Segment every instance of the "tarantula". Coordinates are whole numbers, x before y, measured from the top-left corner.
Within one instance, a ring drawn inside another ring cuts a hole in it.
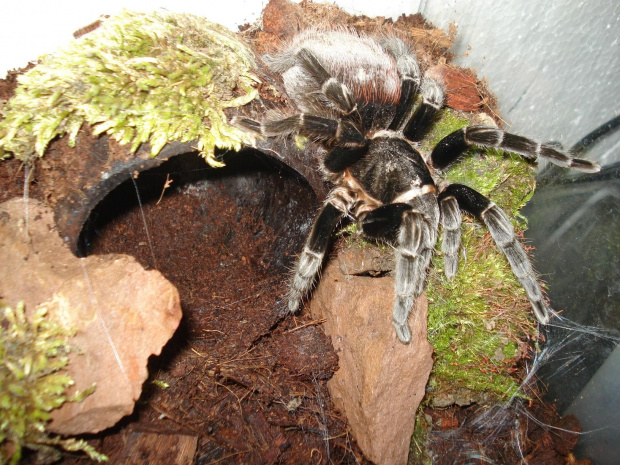
[[[440,82],[428,74],[422,75],[417,60],[406,44],[397,37],[387,37],[380,40],[346,31],[307,31],[295,37],[283,53],[275,57],[265,57],[268,66],[282,76],[286,92],[297,108],[297,113],[260,122],[244,117],[235,117],[234,124],[265,137],[301,135],[320,143],[326,150],[321,168],[333,187],[318,214],[297,263],[288,293],[288,310],[295,313],[313,284],[322,264],[332,232],[344,216],[352,217],[366,236],[389,241],[395,245],[396,262],[393,319],[398,338],[406,344],[411,338],[408,317],[415,300],[423,291],[426,274],[438,237],[439,224],[443,229],[442,253],[445,260],[445,273],[448,278],[455,277],[461,238],[461,210],[478,218],[486,225],[499,249],[505,254],[515,274],[524,288],[538,322],[545,324],[549,321],[549,311],[528,256],[517,239],[510,221],[502,210],[486,197],[466,185],[451,184],[439,178],[439,174],[471,147],[493,147],[518,154],[530,160],[542,157],[558,165],[593,173],[601,168],[597,164],[570,156],[557,147],[505,132],[495,127],[469,126],[454,132],[440,141],[426,158],[419,152],[418,145],[444,103],[444,90]]]

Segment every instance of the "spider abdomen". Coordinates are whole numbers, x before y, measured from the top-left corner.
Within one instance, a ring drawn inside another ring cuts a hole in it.
[[[299,108],[305,111],[311,111],[317,108],[317,103],[314,99],[321,90],[321,85],[316,80],[297,60],[297,55],[303,48],[315,56],[329,74],[352,90],[356,100],[366,102],[377,102],[394,105],[400,100],[400,78],[394,57],[389,54],[372,38],[353,34],[343,31],[305,31],[294,38],[288,48],[278,57],[269,57],[266,61],[273,70],[282,74],[286,90]]]

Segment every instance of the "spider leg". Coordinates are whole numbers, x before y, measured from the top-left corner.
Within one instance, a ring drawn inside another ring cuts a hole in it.
[[[292,313],[297,311],[303,298],[310,290],[318,273],[330,241],[331,234],[333,230],[349,209],[353,202],[352,197],[343,189],[337,188],[331,193],[315,219],[312,229],[307,239],[302,253],[295,268],[295,272],[289,286],[288,301],[288,310]]]
[[[398,236],[404,213],[412,210],[411,205],[404,203],[394,203],[379,207],[367,213],[360,218],[360,224],[365,235],[377,239],[384,239],[390,241],[396,241]]]
[[[421,140],[428,130],[435,118],[439,110],[443,107],[444,101],[444,90],[440,84],[435,80],[431,78],[425,77],[422,82],[420,91],[422,96],[422,102],[411,117],[404,127],[403,132],[404,136],[411,141],[416,142]]]
[[[411,334],[408,324],[408,318],[415,301],[423,291],[427,270],[429,266],[437,236],[438,220],[439,214],[435,194],[424,194],[406,203],[397,203],[385,205],[370,212],[361,219],[362,228],[365,234],[374,237],[382,237],[390,240],[393,235],[396,243],[395,292],[395,301],[393,309],[393,321],[398,338],[404,343],[410,342]]]
[[[357,147],[335,147],[329,152],[326,155],[323,162],[325,168],[332,173],[337,173],[341,172],[362,158],[367,152],[367,145]]]
[[[280,119],[260,122],[244,117],[234,117],[231,122],[238,127],[257,133],[265,137],[294,134],[298,134],[309,137],[315,140],[344,147],[360,147],[366,143],[366,139],[355,124],[348,121],[299,113],[294,115]]]
[[[527,254],[518,241],[509,219],[501,209],[489,199],[476,191],[466,186],[458,184],[451,184],[439,196],[440,202],[452,198],[456,200],[460,208],[482,220],[485,224],[498,247],[506,256],[514,273],[524,288],[532,306],[535,315],[540,323],[545,324],[549,321],[549,310],[543,300],[543,294]]]
[[[317,82],[321,88],[321,92],[327,97],[329,101],[333,103],[343,115],[348,115],[356,111],[357,107],[354,97],[346,85],[340,82],[329,74],[314,55],[309,50],[302,48],[297,54],[297,58],[301,64]]]
[[[423,235],[424,227],[424,216],[418,212],[410,211],[404,213],[397,241],[396,258],[396,287],[395,291],[396,297],[393,309],[393,321],[398,338],[405,343],[411,341],[411,334],[408,324],[408,317],[416,298],[422,293],[426,272],[431,255],[424,247]]]
[[[260,122],[244,117],[234,117],[231,123],[246,130],[260,134],[265,137],[270,137],[282,135],[299,134],[330,145],[348,148],[356,148],[365,146],[366,139],[362,132],[359,117],[351,120],[331,118],[304,113],[299,113],[294,115],[279,119],[270,119]],[[343,116],[348,116],[357,111],[357,105],[354,97],[348,87],[329,74],[313,53],[303,47],[296,55],[296,59],[301,67],[316,81],[320,88],[317,92],[325,96]],[[335,173],[345,168],[334,168]],[[355,162],[351,161],[345,167]]]
[[[437,238],[439,210],[435,194],[427,194],[418,197],[409,202],[413,209],[409,212],[404,213],[402,222],[397,241],[395,278],[396,290],[396,299],[393,309],[393,322],[399,339],[405,343],[411,341],[411,333],[407,321],[415,300],[422,294],[427,272]]]
[[[398,71],[401,77],[401,95],[394,118],[391,123],[388,129],[395,131],[401,131],[409,117],[420,87],[421,75],[419,65],[414,55],[403,41],[395,37],[391,37],[381,42],[381,45],[395,58]]]
[[[534,161],[540,156],[559,166],[573,168],[586,172],[600,172],[600,164],[583,159],[574,158],[560,149],[550,144],[540,143],[524,137],[505,132],[495,127],[479,126],[469,126],[456,131],[448,135],[437,144],[430,156],[434,167],[441,170],[445,168],[458,159],[469,147],[474,146],[500,149],[519,154],[525,158]]]
[[[462,219],[461,214],[457,200],[452,196],[447,196],[443,197],[439,195],[440,219],[443,229],[442,253],[444,258],[444,270],[447,277],[451,280],[456,274],[458,263],[458,254],[461,242],[461,229]]]

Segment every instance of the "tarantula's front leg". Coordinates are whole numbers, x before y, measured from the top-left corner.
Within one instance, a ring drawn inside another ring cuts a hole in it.
[[[317,141],[344,147],[361,147],[366,143],[366,139],[357,126],[351,122],[339,119],[334,119],[300,113],[285,118],[260,122],[244,117],[235,117],[231,120],[232,124],[265,137],[294,134],[298,134],[309,137]]]
[[[397,203],[385,205],[372,211],[362,219],[362,226],[364,233],[370,236],[383,237],[390,239],[395,235],[396,249],[395,290],[395,301],[393,309],[393,320],[398,338],[404,343],[411,342],[411,333],[408,323],[408,318],[415,301],[423,291],[427,270],[429,266],[437,236],[438,220],[439,215],[435,194],[427,194],[415,198],[407,203]]]
[[[352,205],[353,200],[345,189],[334,189],[320,211],[314,222],[312,229],[307,239],[302,253],[295,268],[295,272],[290,284],[288,298],[288,308],[291,313],[297,312],[303,298],[310,290],[318,273],[330,241],[331,234],[336,226]]]
[[[456,131],[443,138],[436,146],[431,155],[432,165],[439,170],[444,169],[459,158],[466,150],[472,146],[500,149],[518,154],[530,160],[535,160],[539,157],[546,158],[551,162],[562,167],[574,168],[586,172],[600,172],[600,164],[583,159],[574,158],[551,144],[540,143],[524,137],[505,132],[498,128],[485,126],[469,126]]]
[[[524,288],[532,306],[535,315],[540,323],[545,324],[550,320],[549,310],[543,300],[543,295],[532,266],[526,253],[517,239],[509,219],[501,209],[489,199],[476,191],[466,186],[458,184],[451,184],[439,196],[439,201],[443,202],[451,198],[456,200],[461,209],[481,219],[485,224],[498,247],[506,256],[514,273]]]
[[[409,211],[404,214],[399,232],[396,252],[395,301],[393,309],[393,321],[398,338],[405,344],[411,341],[411,333],[408,323],[408,318],[416,299],[422,292],[428,267],[433,249],[429,249],[424,236],[425,226],[424,214],[413,211]]]
[[[403,134],[408,140],[416,142],[421,141],[435,119],[439,111],[443,107],[445,96],[444,89],[440,83],[434,79],[425,76],[422,82],[420,89],[422,99],[421,103],[403,128]]]
[[[452,279],[456,274],[458,263],[458,254],[461,242],[461,230],[462,218],[458,203],[453,196],[444,197],[439,199],[440,213],[440,221],[443,227],[443,231],[442,252],[444,260],[444,271],[447,278]]]

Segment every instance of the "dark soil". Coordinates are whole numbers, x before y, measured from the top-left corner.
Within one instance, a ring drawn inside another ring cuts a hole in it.
[[[88,253],[127,253],[136,257],[144,266],[157,268],[177,287],[182,297],[184,317],[182,328],[151,367],[152,379],[168,383],[168,388],[149,385],[135,416],[111,433],[104,435],[98,449],[111,454],[135,430],[175,431],[199,435],[196,463],[326,463],[328,455],[337,463],[353,463],[361,454],[348,439],[346,421],[330,407],[326,383],[337,366],[337,358],[323,332],[304,317],[286,319],[279,324],[288,268],[304,237],[292,239],[296,246],[288,250],[287,225],[290,202],[303,204],[305,213],[311,216],[315,203],[311,190],[291,173],[276,170],[246,153],[250,160],[228,160],[228,168],[215,172],[194,154],[175,158],[158,169],[142,173],[136,181],[123,184],[97,209],[83,242]],[[272,195],[266,203],[263,192],[291,192],[291,198]],[[173,183],[157,204],[167,178]],[[137,204],[136,187],[139,191],[142,207]]]

